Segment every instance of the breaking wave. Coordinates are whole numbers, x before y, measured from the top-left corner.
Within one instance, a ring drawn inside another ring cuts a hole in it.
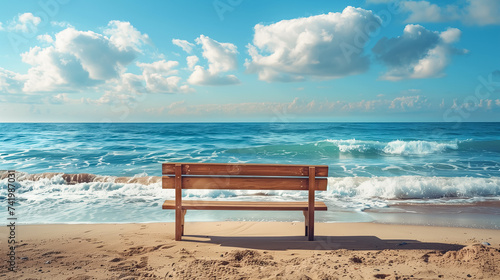
[[[18,179],[19,183],[16,193],[24,223],[81,223],[162,221],[173,219],[172,211],[161,211],[161,205],[165,199],[174,199],[174,190],[161,189],[161,177],[143,175],[134,177],[103,176],[91,174],[75,174],[53,173],[31,174],[19,173]],[[318,199],[336,207],[361,210],[369,208],[385,207],[398,201],[419,200],[439,204],[456,199],[470,203],[479,202],[488,199],[500,200],[500,177],[481,178],[467,177],[444,177],[400,176],[398,177],[328,177],[328,191],[317,193]],[[308,192],[220,190],[185,190],[184,198],[195,199],[273,201],[286,201],[303,200]],[[4,174],[0,174],[0,201],[7,199],[7,180]]]

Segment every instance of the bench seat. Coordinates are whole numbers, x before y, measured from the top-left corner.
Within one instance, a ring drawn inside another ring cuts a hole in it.
[[[265,202],[243,201],[213,201],[191,200],[182,200],[182,210],[264,210],[287,211],[308,211],[308,201],[286,202]],[[324,202],[319,201],[315,201],[314,211],[327,211],[327,207]],[[175,200],[166,200],[163,204],[162,209],[175,209]]]

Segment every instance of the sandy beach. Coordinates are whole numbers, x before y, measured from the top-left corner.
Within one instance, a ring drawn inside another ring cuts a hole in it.
[[[303,224],[287,222],[187,222],[184,240],[179,242],[173,241],[173,223],[133,224],[21,225],[16,228],[16,260],[17,272],[9,272],[6,251],[6,239],[2,238],[0,244],[2,248],[0,272],[0,279],[142,279],[148,278],[169,279],[497,279],[500,272],[500,234],[499,230],[444,227],[393,225],[374,223],[316,223],[316,241],[309,243],[303,235]],[[1,227],[0,232],[2,236],[8,236],[8,227]]]

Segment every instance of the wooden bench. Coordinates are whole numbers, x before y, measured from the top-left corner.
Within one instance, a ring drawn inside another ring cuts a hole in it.
[[[305,234],[309,240],[314,240],[314,211],[326,211],[328,207],[322,202],[315,201],[315,191],[325,191],[327,187],[328,165],[292,165],[270,164],[210,163],[162,163],[162,189],[175,189],[175,200],[167,200],[162,204],[162,209],[175,209],[175,240],[180,240],[184,232],[184,216],[188,210],[264,210],[287,211],[303,211],[305,218]],[[182,189],[224,189],[247,190],[269,190],[308,191],[308,200],[293,202],[266,202],[228,201],[182,200]]]

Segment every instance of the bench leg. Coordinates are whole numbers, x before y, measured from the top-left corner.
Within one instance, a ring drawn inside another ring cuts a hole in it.
[[[308,240],[311,241],[315,240],[314,239],[314,214],[313,212],[311,216],[309,212],[309,211],[304,210],[303,212],[305,219],[305,236],[308,236]]]
[[[303,212],[305,219],[305,236],[308,236],[308,211],[303,211]]]
[[[176,210],[175,229],[175,240],[179,242],[184,234],[184,233],[185,213],[186,215],[187,210]]]
[[[310,211],[313,213],[306,213],[308,214],[307,225],[307,236],[309,237],[309,241],[314,241],[314,211]]]
[[[182,213],[183,211],[182,216],[182,228],[181,235],[184,235],[185,219],[185,217],[187,210],[183,210]]]
[[[180,209],[176,209],[175,214],[175,239],[176,241],[180,241],[182,237],[183,218],[183,210],[179,208]]]
[[[308,212],[308,218],[307,220],[308,224],[307,229],[308,227],[308,240],[310,241],[314,241],[314,211],[310,211],[312,212]]]

